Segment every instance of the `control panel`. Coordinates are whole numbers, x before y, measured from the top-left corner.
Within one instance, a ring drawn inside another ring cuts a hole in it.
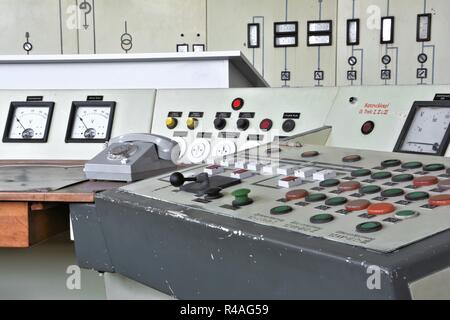
[[[331,126],[333,129],[326,143],[327,146],[391,152],[395,149],[398,141],[406,124],[411,123],[408,119],[416,108],[414,102],[431,101],[428,105],[416,105],[426,112],[431,112],[429,116],[420,119],[420,127],[426,126],[431,130],[436,130],[436,134],[442,136],[437,140],[432,142],[441,144],[444,139],[447,125],[445,121],[447,115],[445,109],[441,110],[435,115],[436,110],[432,108],[435,97],[442,93],[450,92],[450,86],[369,86],[365,87],[341,87],[325,124]],[[449,151],[442,153],[429,152],[429,154],[450,156]],[[435,129],[435,116],[443,120]],[[413,135],[407,138],[418,138]],[[435,135],[434,131],[427,134]],[[425,141],[412,141],[430,143]],[[430,139],[424,136],[425,140]]]
[[[152,133],[168,137],[179,143],[181,151],[180,158],[181,163],[195,164],[211,162],[213,158],[224,156],[276,140],[281,137],[286,137],[305,132],[322,126],[329,112],[337,93],[337,88],[284,89],[258,89],[158,90],[153,120]]]
[[[253,222],[332,241],[365,248],[384,253],[391,252],[446,230],[450,229],[450,160],[441,157],[369,151],[302,144],[301,139],[260,146],[250,152],[242,152],[227,158],[227,164],[203,165],[136,183],[122,188],[126,192],[198,209],[214,215],[221,215]]]
[[[92,158],[104,148],[104,144],[111,138],[118,135],[137,132],[150,133],[156,90],[41,90],[37,91],[13,90],[2,90],[0,94],[0,131],[4,135],[0,145],[0,159],[35,160],[87,160]]]

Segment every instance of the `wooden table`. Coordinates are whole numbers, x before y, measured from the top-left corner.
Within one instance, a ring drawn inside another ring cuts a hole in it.
[[[0,192],[0,247],[5,248],[26,248],[69,229],[69,203],[94,203],[96,193],[110,189],[117,188],[124,185],[125,183],[97,181],[84,181],[53,191],[42,191],[12,192],[6,191]],[[33,166],[40,165],[71,166],[84,165],[85,161],[0,161],[0,165],[28,165]],[[48,167],[49,172],[53,169]]]

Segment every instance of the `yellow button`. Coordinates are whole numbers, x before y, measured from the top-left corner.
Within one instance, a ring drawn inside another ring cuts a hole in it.
[[[196,128],[198,124],[198,120],[195,118],[188,118],[186,122],[188,129],[193,130]]]
[[[170,129],[172,129],[176,127],[177,125],[177,119],[173,118],[174,117],[170,117],[166,119],[166,126]]]

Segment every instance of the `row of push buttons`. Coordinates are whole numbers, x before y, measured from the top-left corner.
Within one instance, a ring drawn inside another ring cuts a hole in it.
[[[250,126],[250,120],[245,118],[241,118],[237,120],[236,125],[237,129],[241,131],[246,131]],[[271,130],[273,126],[273,121],[270,119],[263,119],[259,125],[260,131],[267,132]],[[227,122],[226,118],[219,117],[214,120],[213,124],[215,129],[220,131],[225,129]],[[292,120],[285,120],[282,125],[282,130],[285,132],[291,132],[295,129],[296,123]],[[186,121],[186,127],[190,130],[195,130],[198,126],[199,122],[198,118],[190,117]],[[177,118],[171,117],[166,118],[166,126],[169,130],[173,130],[177,127],[179,123]]]
[[[222,116],[218,112],[218,115],[214,121],[214,126],[216,130],[224,130],[227,124],[227,120]],[[271,130],[273,126],[273,120],[266,118],[261,121],[259,127],[263,132],[267,132]],[[295,121],[291,119],[288,119],[283,122],[282,126],[282,130],[288,133],[294,130],[296,125]],[[237,128],[241,131],[245,131],[249,129],[250,123],[249,119],[244,118],[240,118],[236,123]],[[245,103],[242,98],[236,98],[232,101],[231,106],[234,111],[238,111],[242,109]],[[170,130],[175,129],[178,125],[178,118],[170,116],[166,120],[166,127]],[[186,122],[186,125],[189,130],[195,130],[198,126],[199,120],[194,117],[189,117]]]

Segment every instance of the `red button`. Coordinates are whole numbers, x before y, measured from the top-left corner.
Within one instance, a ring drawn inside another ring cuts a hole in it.
[[[373,204],[368,207],[368,213],[371,215],[383,215],[388,214],[394,212],[396,208],[395,207],[393,204],[389,203],[376,203],[378,204]]]
[[[309,195],[309,192],[305,190],[301,189],[297,189],[299,190],[294,190],[287,193],[286,194],[286,200],[289,201],[299,200],[304,198]]]
[[[437,177],[433,176],[422,176],[424,177],[419,177],[415,179],[414,178],[413,185],[416,187],[432,186],[438,183],[439,181]]]
[[[265,119],[261,121],[260,125],[260,129],[264,131],[268,131],[271,130],[273,124],[272,120],[269,119]]]
[[[244,105],[244,100],[241,98],[237,98],[233,100],[232,104],[232,108],[235,110],[240,110]]]
[[[429,203],[431,206],[435,206],[437,207],[442,206],[446,206],[450,205],[450,195],[436,195],[438,196],[434,196],[429,199]]]
[[[351,201],[346,204],[346,210],[350,212],[357,211],[361,211],[366,209],[371,205],[370,201],[366,200],[353,200],[355,201]]]
[[[342,183],[338,186],[338,190],[342,192],[352,191],[360,189],[361,185],[359,182],[353,181],[349,181],[351,182],[346,182]]]

